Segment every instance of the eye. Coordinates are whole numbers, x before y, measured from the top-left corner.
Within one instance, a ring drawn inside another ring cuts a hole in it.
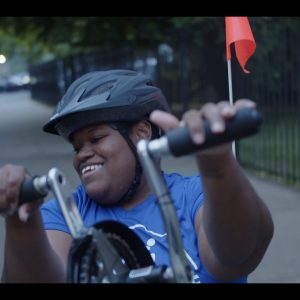
[[[73,152],[76,154],[78,154],[80,151],[82,147],[82,144],[80,143],[74,143],[72,144],[73,148]]]
[[[91,138],[90,142],[92,143],[90,144],[96,144],[104,137],[102,136],[99,136]]]
[[[80,150],[80,148],[78,147],[73,147],[73,150],[76,155]]]

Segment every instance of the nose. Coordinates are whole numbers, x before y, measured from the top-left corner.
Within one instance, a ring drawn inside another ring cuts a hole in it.
[[[80,148],[81,149],[77,152],[76,157],[79,161],[83,161],[87,159],[88,158],[92,157],[94,154],[93,148],[91,144],[90,143],[86,143]]]

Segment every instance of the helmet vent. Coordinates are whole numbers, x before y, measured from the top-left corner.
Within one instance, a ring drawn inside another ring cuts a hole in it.
[[[101,95],[106,94],[107,96],[106,100],[109,100],[110,94],[110,90],[114,87],[115,81],[116,80],[112,80],[107,82],[106,82],[102,84],[99,86],[97,86],[93,89],[89,91],[86,91],[85,95],[77,102],[79,102],[84,101],[88,96],[88,98],[95,95]]]

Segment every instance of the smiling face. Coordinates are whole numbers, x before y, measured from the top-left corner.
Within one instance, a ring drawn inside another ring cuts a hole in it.
[[[75,156],[73,161],[74,167],[87,191],[88,195],[94,200],[103,204],[112,204],[118,202],[127,190],[131,183],[135,169],[135,159],[133,154],[126,142],[118,131],[105,124],[95,125],[86,127],[76,132],[72,138],[72,143],[75,152]]]
[[[101,204],[116,204],[128,190],[134,177],[136,163],[134,155],[132,151],[123,137],[118,131],[113,129],[108,124],[100,124],[85,127],[74,133],[71,140],[75,153],[73,164],[82,182],[85,187],[89,197]],[[138,139],[138,130],[133,129],[130,136],[135,144]],[[142,184],[139,190],[143,189],[145,185]]]

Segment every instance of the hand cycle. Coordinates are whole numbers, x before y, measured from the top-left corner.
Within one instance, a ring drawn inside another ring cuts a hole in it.
[[[206,139],[204,143],[200,145],[194,144],[187,129],[183,127],[172,130],[160,138],[151,141],[141,140],[137,146],[138,154],[148,182],[158,202],[168,238],[170,267],[165,265],[155,266],[149,252],[139,237],[131,230],[120,222],[112,221],[102,221],[90,228],[85,227],[74,200],[68,183],[63,173],[57,168],[50,169],[47,175],[30,177],[23,182],[20,194],[20,204],[45,197],[51,190],[58,202],[67,225],[73,238],[72,245],[68,257],[67,282],[72,283],[185,283],[192,282],[193,272],[185,254],[175,209],[158,162],[160,158],[166,155],[180,156],[190,154],[204,149],[252,135],[259,131],[262,120],[261,113],[252,108],[246,108],[238,111],[233,118],[225,122],[225,132],[217,134],[213,134],[205,120],[204,124]]]

